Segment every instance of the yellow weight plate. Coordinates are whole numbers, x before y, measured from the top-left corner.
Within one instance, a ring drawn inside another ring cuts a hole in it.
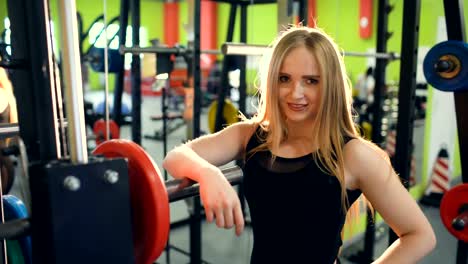
[[[238,122],[238,111],[237,109],[231,101],[226,99],[224,104],[223,113],[224,120],[223,125],[230,125],[235,123]],[[216,112],[217,106],[217,99],[210,104],[208,112],[208,124],[210,132],[213,133],[215,132]]]
[[[372,126],[369,122],[365,121],[364,121],[361,126],[363,131],[363,134],[364,138],[365,138],[370,140],[372,136]]]

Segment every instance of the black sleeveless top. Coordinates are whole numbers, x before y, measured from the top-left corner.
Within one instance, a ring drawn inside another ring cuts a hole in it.
[[[251,257],[251,263],[318,263],[322,264],[334,263],[337,257],[339,248],[342,244],[341,233],[346,216],[342,213],[341,188],[337,178],[326,174],[319,169],[311,154],[295,158],[288,158],[276,157],[274,164],[270,167],[271,151],[260,151],[252,155],[248,152],[260,144],[257,134],[259,129],[248,142],[246,149],[247,154],[243,170],[245,194],[249,206],[253,231],[253,249]],[[361,194],[360,190],[347,190],[349,204],[354,203]]]

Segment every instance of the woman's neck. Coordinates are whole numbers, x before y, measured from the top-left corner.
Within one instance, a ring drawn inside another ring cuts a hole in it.
[[[315,122],[313,121],[296,122],[286,121],[288,133],[288,139],[295,140],[303,139],[314,140],[313,136],[315,127]]]

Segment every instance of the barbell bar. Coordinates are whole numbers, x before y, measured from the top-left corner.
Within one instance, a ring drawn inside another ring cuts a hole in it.
[[[193,197],[199,195],[199,184],[197,183],[187,187],[180,189],[179,187],[182,181],[183,180],[172,180],[165,183],[166,189],[168,194],[169,202],[175,202],[187,198]],[[229,183],[233,186],[238,185],[242,183],[243,177],[243,173],[241,169],[237,166],[222,168],[221,171]]]
[[[12,137],[19,135],[19,125],[16,123],[13,123],[9,124],[0,124],[0,139],[2,139]]]
[[[186,54],[192,51],[191,50],[190,48],[182,47],[170,47],[172,48],[164,47],[126,47],[122,45],[119,49],[120,53],[123,54],[129,53],[134,54],[142,54],[146,53],[153,54],[175,54],[177,55],[182,54]],[[209,50],[201,50],[200,52],[204,54],[222,54],[220,50],[211,49]]]
[[[267,50],[271,49],[271,47],[264,45],[255,45],[240,43],[224,43],[221,48],[222,54],[227,55],[237,55],[256,56],[264,55]],[[345,52],[341,53],[345,56],[358,57],[373,57],[379,59],[385,59],[390,61],[399,59],[401,57],[396,53],[392,52],[386,53],[381,53],[359,52]]]

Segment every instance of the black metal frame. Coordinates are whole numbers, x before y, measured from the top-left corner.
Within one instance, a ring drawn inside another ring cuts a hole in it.
[[[374,101],[370,110],[372,113],[372,133],[371,137],[373,142],[374,142],[381,146],[382,140],[381,131],[382,133],[383,101],[383,95],[385,94],[386,86],[386,70],[389,60],[376,57],[376,64],[374,72],[375,85],[374,92]],[[375,238],[375,220],[371,210],[367,208],[366,215],[366,229],[364,235],[364,243],[363,250],[358,252],[354,255],[350,256],[350,260],[357,263],[368,263],[372,262],[374,258]],[[387,41],[391,35],[388,31],[388,16],[392,9],[388,0],[379,0],[378,4],[376,53],[387,53]]]
[[[123,122],[121,111],[122,103],[122,98],[124,87],[124,79],[125,71],[124,67],[125,59],[125,55],[122,53],[120,63],[121,63],[120,68],[120,72],[118,72],[115,81],[114,97],[113,118],[116,123],[120,126]],[[126,29],[128,24],[129,12],[130,4],[129,0],[120,0],[120,14],[119,21],[120,29],[125,29],[125,30],[119,30],[119,47],[125,45],[126,37]]]
[[[402,35],[400,71],[400,80],[398,96],[398,114],[396,136],[396,140],[395,157],[399,157],[392,160],[394,168],[399,175],[405,187],[408,189],[409,185],[413,139],[413,135],[415,108],[415,98],[418,48],[419,36],[419,30],[421,3],[420,0],[405,1],[403,12],[403,30]],[[389,244],[392,244],[398,237],[391,229],[389,232]]]
[[[9,16],[11,23],[11,44],[13,52],[11,56],[12,62],[16,62],[21,61],[22,67],[11,72],[11,80],[15,85],[14,93],[19,105],[28,105],[28,108],[18,108],[18,118],[20,122],[20,135],[26,145],[29,158],[32,161],[57,159],[57,145],[54,139],[56,135],[54,130],[55,122],[53,115],[54,111],[54,101],[49,87],[53,87],[53,75],[51,61],[51,55],[49,52],[52,48],[48,46],[47,35],[48,20],[47,16],[49,8],[46,1],[41,1],[9,0],[7,3]],[[27,45],[34,42],[34,45]]]
[[[468,183],[468,119],[468,108],[466,104],[468,101],[468,92],[455,92],[454,95],[456,112],[458,135],[462,174],[462,179],[463,183]],[[448,41],[449,40],[453,40],[466,42],[465,27],[465,23],[463,13],[463,0],[444,0],[444,7]],[[468,244],[458,239],[456,263],[458,264],[467,263],[468,259]]]
[[[55,75],[56,64],[53,51],[48,1],[9,0],[7,3],[12,32],[12,62],[22,66],[12,71],[10,75],[18,105],[27,106],[18,108],[20,134],[25,144],[30,164],[30,187],[33,200],[32,209],[35,219],[32,229],[33,257],[36,263],[81,263],[91,260],[98,262],[129,263],[133,258],[131,239],[130,210],[128,196],[127,164],[123,159],[110,161],[95,158],[86,164],[72,164],[62,156],[58,145],[64,142],[56,125],[60,100],[59,77]],[[69,189],[64,191],[64,179],[69,174],[87,183],[77,193]],[[119,173],[121,181],[111,186],[102,184],[102,173],[106,169],[113,169]],[[90,245],[94,250],[83,252],[75,249],[85,243],[102,241],[103,237],[109,239],[104,245]],[[118,204],[119,210],[110,206],[105,199],[97,199],[92,203],[83,202],[83,198],[92,199],[98,196],[101,198],[105,196]],[[108,250],[117,248],[120,257],[109,259]],[[110,224],[105,216],[112,215],[118,219]],[[86,221],[77,225],[76,216]],[[86,211],[86,220],[79,215]],[[87,241],[91,235],[95,240]],[[68,218],[63,220],[66,211]],[[57,241],[68,241],[63,244]]]

